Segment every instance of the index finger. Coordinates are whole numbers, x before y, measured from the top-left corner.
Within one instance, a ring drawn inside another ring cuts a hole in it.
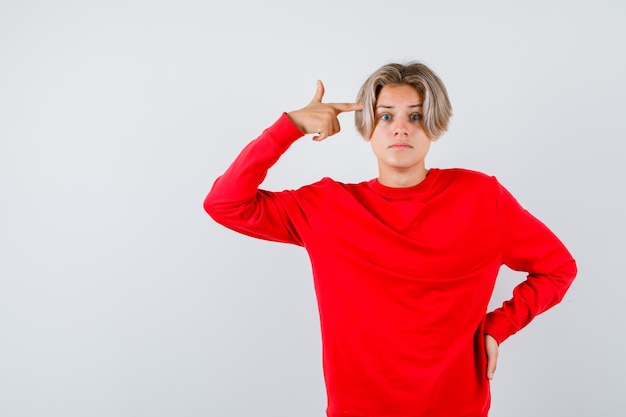
[[[336,114],[341,114],[339,113],[345,112],[358,111],[363,109],[363,104],[361,103],[326,103],[335,110]]]

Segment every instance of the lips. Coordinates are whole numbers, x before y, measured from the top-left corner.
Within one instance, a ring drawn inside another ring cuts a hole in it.
[[[391,145],[390,144],[389,148],[394,149],[411,149],[414,147],[407,143],[396,143]]]

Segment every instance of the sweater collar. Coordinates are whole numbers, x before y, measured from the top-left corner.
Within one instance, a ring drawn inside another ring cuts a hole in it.
[[[438,168],[430,168],[425,179],[416,185],[408,187],[389,187],[382,184],[377,179],[373,179],[368,182],[368,187],[376,193],[384,197],[396,199],[414,197],[418,194],[420,194],[430,189],[435,181],[440,171]]]

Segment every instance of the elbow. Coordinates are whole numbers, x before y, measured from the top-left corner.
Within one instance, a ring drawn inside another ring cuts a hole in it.
[[[572,258],[571,263],[570,272],[572,277],[572,281],[575,278],[578,272],[576,261]]]
[[[552,275],[560,281],[562,285],[567,285],[568,288],[574,280],[577,275],[578,271],[576,261],[572,255],[567,251],[564,247],[560,257],[556,258],[559,262],[553,264]]]
[[[212,218],[212,213],[214,212],[215,208],[214,200],[211,195],[211,193],[209,193],[205,198],[203,203],[203,207],[206,213],[209,214]]]
[[[219,223],[223,222],[219,220],[223,217],[223,205],[219,203],[219,202],[215,195],[210,191],[204,200],[203,207],[206,213],[214,220]]]
[[[206,213],[217,223],[227,227],[231,227],[236,224],[247,221],[247,218],[245,212],[246,205],[238,201],[234,201],[212,190],[206,197],[203,203],[203,207]]]
[[[570,285],[574,280],[578,273],[578,268],[575,259],[572,258],[570,262],[568,264],[567,271],[568,276],[569,274]]]
[[[574,280],[578,272],[578,270],[576,262],[574,258],[573,258],[570,253],[568,260],[561,267],[561,273],[560,275],[564,277],[570,281],[570,282]]]
[[[559,302],[564,298],[565,294],[571,286],[576,276],[578,271],[576,263],[574,259],[572,258],[559,269],[558,276],[561,282],[561,290],[559,293]]]
[[[220,213],[224,211],[224,204],[220,204],[220,200],[218,193],[216,193],[214,188],[212,188],[204,199],[203,207],[205,212],[214,220],[220,224],[219,218],[223,217]]]

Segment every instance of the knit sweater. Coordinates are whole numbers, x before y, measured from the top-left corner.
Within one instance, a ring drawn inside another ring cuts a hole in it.
[[[536,316],[560,301],[576,275],[575,261],[561,242],[546,226],[521,207],[515,199],[494,177],[468,170],[431,168],[423,182],[408,188],[390,188],[379,183],[376,179],[356,184],[341,183],[328,178],[295,190],[272,192],[258,189],[268,170],[301,134],[284,113],[279,120],[248,145],[215,183],[205,201],[205,209],[219,224],[253,237],[303,246],[310,256],[322,330],[323,366],[328,398],[328,417],[485,417],[491,403],[483,334],[490,334],[500,343],[525,326]],[[527,279],[515,288],[512,298],[490,314],[486,311],[500,266],[529,273]]]

